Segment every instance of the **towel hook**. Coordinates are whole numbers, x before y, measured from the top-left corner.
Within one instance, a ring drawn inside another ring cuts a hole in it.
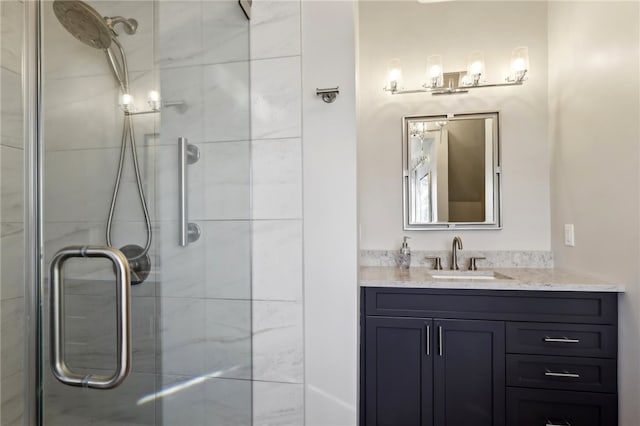
[[[321,96],[322,100],[326,103],[333,103],[339,93],[339,87],[335,87],[335,88],[316,89],[316,94],[317,96]]]

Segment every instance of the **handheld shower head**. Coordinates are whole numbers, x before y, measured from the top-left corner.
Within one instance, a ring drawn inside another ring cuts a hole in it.
[[[129,89],[129,79],[125,53],[121,44],[118,40],[118,33],[115,29],[116,25],[121,24],[126,34],[135,34],[139,23],[134,19],[128,19],[121,16],[103,17],[92,7],[80,0],[53,0],[53,9],[56,16],[65,29],[77,39],[87,45],[94,48],[104,50],[114,75],[125,94]],[[115,56],[112,50],[113,44],[117,47]],[[119,52],[119,58],[115,57]]]
[[[75,0],[54,0],[53,5],[53,9],[56,16],[65,29],[74,36],[78,40],[91,47],[99,49],[108,49],[111,45],[113,36],[112,31],[103,18],[97,11],[87,4],[81,1]]]
[[[115,29],[116,24],[122,24],[125,32],[130,35],[135,33],[139,23],[133,18],[128,19],[121,16],[102,17],[97,11],[87,4],[79,0],[54,0],[53,5],[53,9],[56,16],[65,29],[77,39],[86,44],[92,47],[100,49],[108,49],[111,45],[113,37],[117,37],[118,33]]]

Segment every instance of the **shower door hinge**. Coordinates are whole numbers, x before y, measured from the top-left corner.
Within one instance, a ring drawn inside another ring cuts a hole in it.
[[[238,2],[244,13],[246,17],[250,20],[251,18],[251,14],[252,0],[239,0]]]

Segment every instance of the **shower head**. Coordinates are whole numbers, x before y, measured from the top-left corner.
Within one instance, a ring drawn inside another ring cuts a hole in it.
[[[54,0],[53,5],[53,9],[56,16],[65,29],[73,35],[77,39],[85,44],[98,49],[108,49],[111,44],[113,35],[112,30],[102,16],[89,5],[79,0]]]

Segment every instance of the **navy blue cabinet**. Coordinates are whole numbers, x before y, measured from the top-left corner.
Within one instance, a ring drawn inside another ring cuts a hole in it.
[[[617,422],[617,295],[612,293],[448,290],[388,288],[371,287],[362,289],[361,330],[362,328],[360,426],[499,426],[560,425],[615,426]]]
[[[504,322],[486,321],[406,318],[396,317],[371,317],[366,320],[365,356],[366,406],[366,425],[377,426],[430,426],[434,425],[461,426],[503,426],[505,385],[504,370],[505,357],[504,348]]]
[[[438,352],[434,357],[434,424],[444,426],[505,426],[505,340],[504,323],[499,321],[454,320],[438,319],[434,321],[435,334],[438,338]]]
[[[432,395],[433,369],[433,355],[432,322],[424,319],[375,317],[367,320],[366,337],[366,381],[369,390],[366,394],[366,410],[367,424],[383,426],[431,426],[433,401]]]

